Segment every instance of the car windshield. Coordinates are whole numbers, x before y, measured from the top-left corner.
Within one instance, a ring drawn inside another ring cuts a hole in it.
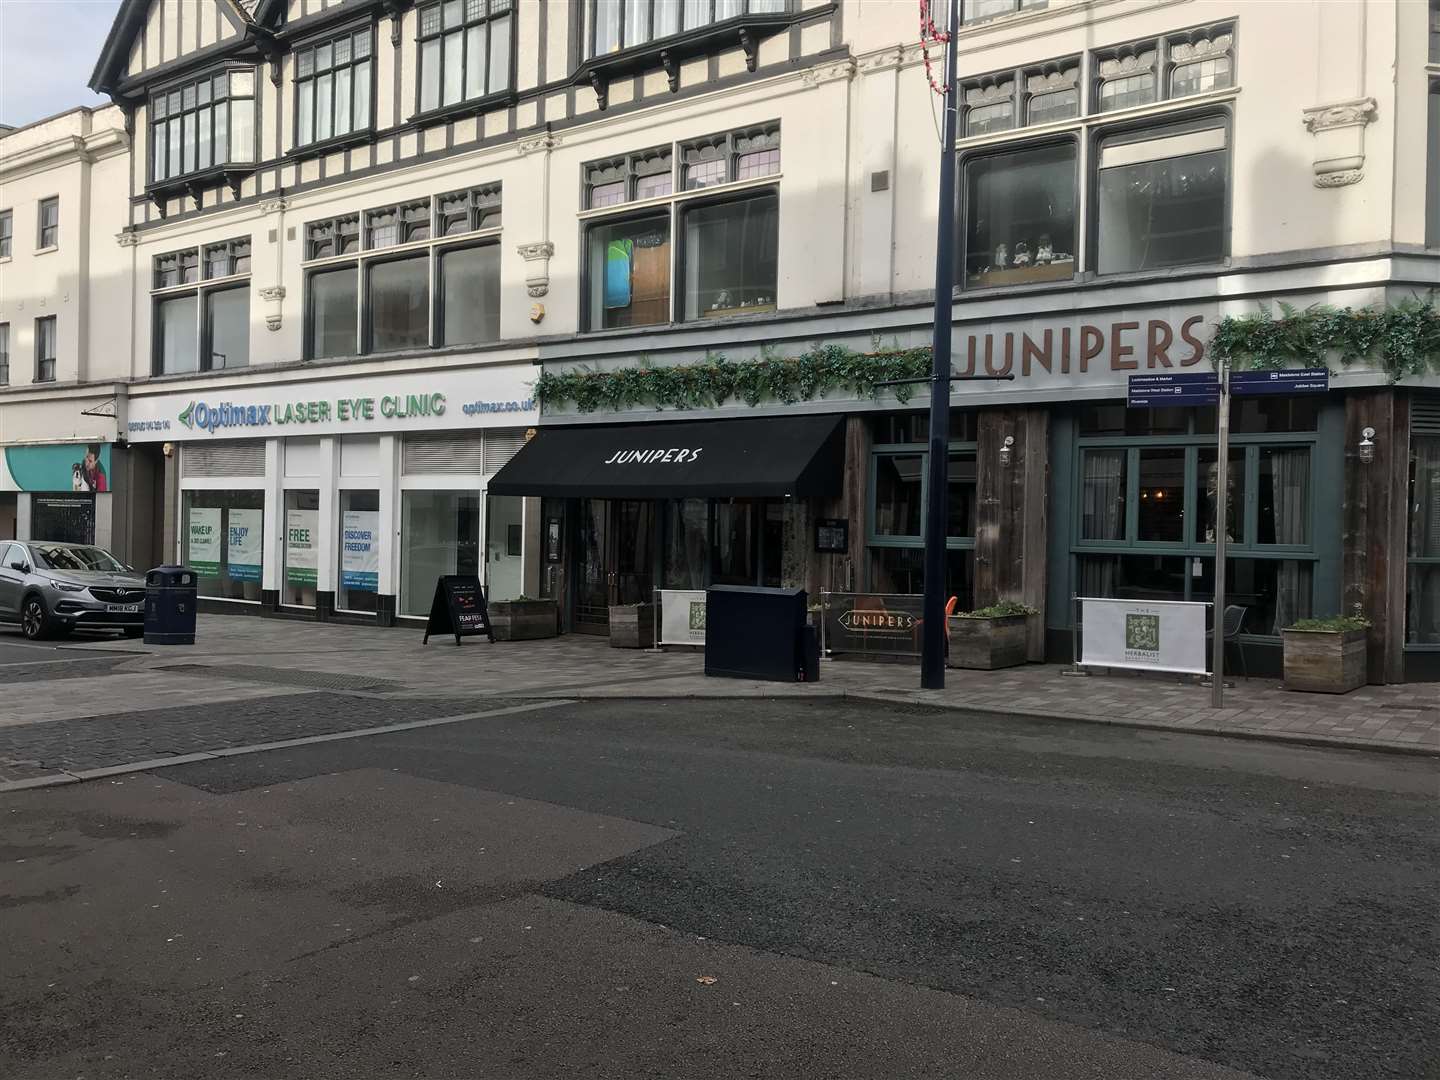
[[[32,551],[38,567],[56,570],[124,572],[127,568],[104,550],[97,547],[84,546],[32,545]]]

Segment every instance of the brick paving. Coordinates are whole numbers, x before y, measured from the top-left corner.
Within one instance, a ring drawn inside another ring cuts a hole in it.
[[[1033,665],[993,672],[951,670],[944,691],[920,691],[916,666],[832,660],[823,664],[819,683],[791,684],[705,678],[702,655],[696,649],[661,652],[611,649],[605,639],[581,636],[498,644],[468,638],[458,649],[449,638],[422,644],[420,633],[230,616],[203,616],[195,646],[152,647],[133,641],[83,643],[84,650],[112,651],[125,659],[108,671],[88,660],[54,666],[55,675],[0,687],[0,782],[134,756],[136,760],[400,722],[409,716],[463,715],[524,698],[712,698],[849,696],[884,702],[1372,749],[1440,754],[1440,684],[1373,685],[1342,696],[1288,693],[1273,679],[1242,679],[1226,693],[1226,708],[1213,710],[1208,688],[1174,679],[1123,673],[1070,678],[1056,665]]]

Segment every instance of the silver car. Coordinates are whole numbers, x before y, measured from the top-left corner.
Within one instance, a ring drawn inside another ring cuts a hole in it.
[[[67,634],[76,628],[118,630],[131,638],[143,634],[145,578],[101,548],[89,545],[36,541],[0,541],[0,621],[19,622],[24,637],[36,639]]]

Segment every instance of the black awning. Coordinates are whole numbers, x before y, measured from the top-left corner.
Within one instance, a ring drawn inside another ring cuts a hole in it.
[[[583,427],[543,427],[488,484],[490,494],[561,497],[654,498],[796,496],[801,497],[835,497],[841,493],[844,452],[843,418],[831,415],[695,421]]]

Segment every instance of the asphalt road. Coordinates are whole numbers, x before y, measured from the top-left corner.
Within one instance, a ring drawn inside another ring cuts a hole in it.
[[[57,642],[29,642],[24,639],[17,628],[0,623],[0,670],[6,667],[28,665],[43,662],[79,661],[86,659],[103,659],[111,654],[103,650],[83,649],[86,638],[82,636],[71,637],[64,642],[67,646],[73,644],[82,648],[57,648]]]
[[[959,1077],[989,1080],[1440,1077],[1440,943],[1436,917],[1440,768],[1434,761],[1118,729],[832,704],[685,701],[592,703],[175,768],[96,783],[0,796],[0,1074],[9,1077]]]

